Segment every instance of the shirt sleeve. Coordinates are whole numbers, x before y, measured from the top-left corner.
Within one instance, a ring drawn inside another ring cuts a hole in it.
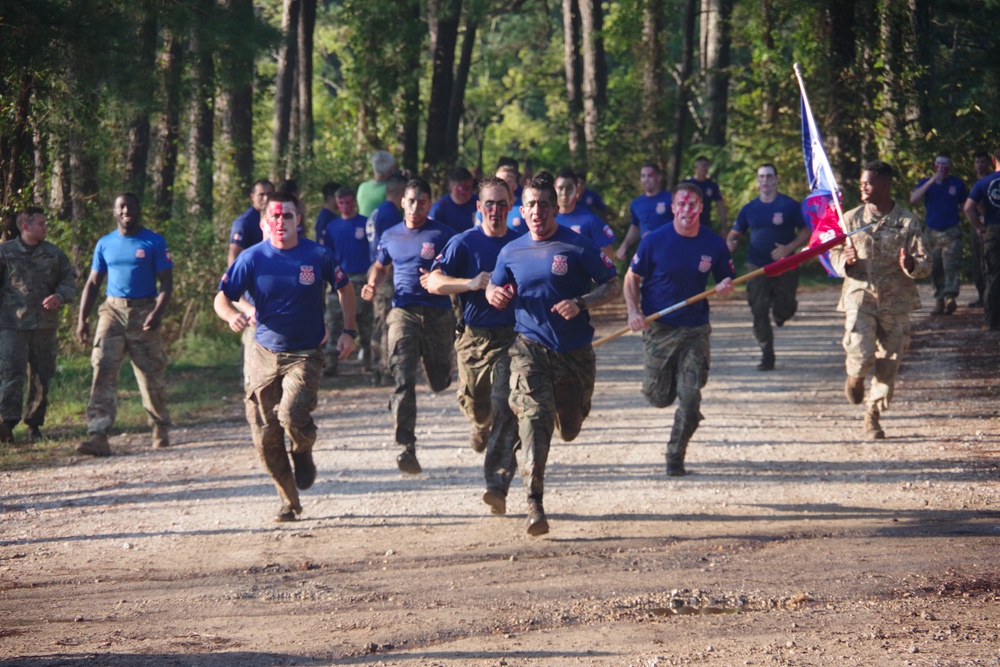
[[[431,267],[431,272],[438,268],[446,275],[454,277],[460,277],[461,266],[465,263],[461,261],[464,255],[462,245],[456,242],[456,236],[448,240],[440,254],[436,257]]]
[[[242,252],[225,272],[222,277],[219,286],[219,290],[223,292],[230,301],[238,301],[241,296],[247,289],[250,272],[247,260],[248,255]]]
[[[346,286],[350,282],[349,278],[339,265],[332,251],[328,248],[322,247],[322,255],[323,277],[331,286],[334,290],[338,291]]]
[[[107,264],[104,255],[103,239],[98,241],[95,247],[93,259],[92,258],[91,270],[100,273],[106,274],[108,270]]]
[[[154,265],[156,273],[173,268],[172,257],[165,238],[159,236],[156,243],[155,260]]]

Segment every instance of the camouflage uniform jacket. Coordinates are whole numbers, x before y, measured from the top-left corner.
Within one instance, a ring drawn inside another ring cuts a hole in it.
[[[838,312],[862,310],[873,312],[903,314],[920,308],[920,301],[915,280],[930,275],[931,262],[924,244],[922,224],[912,213],[896,205],[883,216],[872,212],[866,204],[846,212],[844,217],[848,233],[873,223],[872,229],[849,238],[857,250],[858,258],[852,266],[846,266],[843,256],[843,245],[831,249],[830,258],[837,272],[845,277]],[[913,272],[904,272],[899,260],[900,249],[905,247],[914,260]]]
[[[77,272],[65,254],[54,244],[44,241],[33,247],[24,244],[19,237],[0,245],[0,329],[31,330],[57,328],[59,323],[59,310],[46,310],[41,306],[45,298],[53,294],[57,294],[65,305],[73,300],[76,290]]]

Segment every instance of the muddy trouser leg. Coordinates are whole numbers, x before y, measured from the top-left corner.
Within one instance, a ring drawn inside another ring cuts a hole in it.
[[[776,323],[783,323],[791,319],[797,311],[797,289],[799,282],[799,269],[794,269],[773,277],[769,277],[772,293],[771,309]]]
[[[960,280],[959,273],[961,268],[962,254],[962,234],[960,226],[956,226],[942,231],[932,230],[927,231],[926,238],[932,258],[932,271],[931,275],[935,299],[944,299],[957,297],[959,293]]]
[[[877,348],[875,356],[874,373],[867,399],[866,404],[877,408],[883,413],[888,407],[893,396],[895,383],[902,356],[908,348],[910,328],[909,315],[905,314],[883,314],[878,317],[877,334]]]
[[[596,356],[591,346],[587,345],[577,349],[561,353],[553,353],[553,385],[560,388],[555,393],[555,429],[565,442],[572,442],[578,435],[584,421],[590,412],[596,372]]]
[[[747,284],[747,296],[753,320],[753,331],[755,338],[765,355],[773,355],[773,331],[771,323],[770,314],[773,298],[772,286],[769,278],[765,275],[760,275],[750,280]]]
[[[343,313],[341,308],[337,291],[328,288],[324,318],[325,325],[328,333],[328,337],[323,349],[325,363],[325,367],[335,373],[338,366],[338,356],[336,345],[340,334],[344,327],[343,320]],[[358,302],[365,301],[359,297]]]
[[[975,286],[977,291],[979,301],[983,300],[985,284],[983,269],[983,245],[979,238],[978,234],[972,231],[970,242],[971,258],[970,277],[972,282]]]
[[[254,344],[256,325],[252,324],[248,324],[243,330],[241,334],[241,364],[243,379],[243,383],[244,393],[246,393],[249,382],[249,364],[248,360],[249,350]]]
[[[93,337],[93,346],[91,356],[91,364],[93,368],[93,380],[86,415],[88,433],[108,435],[115,421],[117,412],[117,396],[119,372],[126,353],[126,328],[128,321],[128,315],[125,309],[119,309],[106,302],[99,307],[99,318]]]
[[[874,312],[858,310],[850,310],[846,313],[845,322],[845,333],[843,339],[843,347],[846,353],[845,368],[848,377],[866,378],[874,367],[877,347],[877,318]]]
[[[391,308],[391,304],[394,293],[392,267],[390,266],[386,279],[379,287],[372,302],[373,316],[373,324],[371,337],[372,347],[372,370],[390,375],[389,365],[390,349],[388,341],[388,332],[387,319]]]
[[[984,297],[984,313],[986,325],[992,330],[1000,330],[1000,225],[987,225],[983,249]]]
[[[653,323],[644,334],[645,377],[643,387],[643,393],[652,406],[660,408],[671,406],[675,399],[679,400],[666,453],[668,462],[683,464],[688,443],[703,417],[700,412],[701,391],[707,380],[710,361],[709,337],[711,330],[709,324],[698,327],[675,327]]]
[[[555,425],[555,394],[553,384],[553,371],[550,357],[553,353],[540,344],[529,341],[522,335],[518,335],[510,349],[510,406],[518,421],[518,430],[524,456],[521,471],[529,499],[541,501],[544,490],[544,476],[548,453]]]
[[[361,290],[368,280],[366,274],[354,274],[349,277],[356,293],[356,324],[359,335],[359,340],[363,356],[362,369],[369,370],[378,367],[373,364],[374,303],[360,298]]]
[[[319,349],[284,353],[278,354],[282,392],[277,412],[279,422],[291,441],[291,451],[296,454],[312,452],[317,436],[317,428],[311,414],[317,408],[317,395],[323,363],[323,352]]]
[[[422,307],[422,324],[419,331],[420,347],[419,353],[423,363],[423,368],[432,392],[442,392],[451,385],[453,371],[452,358],[454,347],[455,320],[452,310],[427,307]]]
[[[47,408],[47,400],[50,383],[56,372],[56,362],[58,346],[56,329],[43,329],[30,332],[30,342],[28,346],[28,395],[24,415],[24,422],[29,426],[39,427],[44,424]]]
[[[130,308],[129,326],[126,332],[127,348],[142,400],[142,404],[148,415],[150,424],[169,426],[171,422],[167,399],[166,373],[168,362],[162,339],[162,328],[152,331],[143,331],[142,324],[153,308],[152,307]]]
[[[29,338],[33,332],[13,329],[0,329],[0,420],[15,425],[21,418],[23,407],[23,390],[28,363]]]
[[[251,429],[253,441],[260,461],[270,475],[283,504],[297,511],[302,511],[292,468],[285,445],[284,431],[274,410],[282,400],[282,379],[278,355],[254,343],[245,349],[249,374],[248,389],[245,402],[246,417]]]
[[[520,445],[517,420],[509,405],[510,387],[510,361],[509,349],[514,339],[513,331],[505,339],[497,340],[495,361],[492,366],[492,382],[491,401],[492,423],[484,460],[484,474],[487,489],[498,491],[506,495],[517,467],[516,452]]]
[[[415,445],[416,402],[415,389],[419,359],[421,317],[404,308],[393,308],[387,316],[389,363],[389,367],[395,382],[395,390],[390,399],[390,410],[393,418],[395,433],[395,442],[405,449],[413,450]]]
[[[455,342],[458,381],[457,396],[460,409],[472,424],[473,430],[481,432],[489,431],[492,423],[491,397],[492,393],[492,368],[496,361],[495,354],[491,356],[491,338],[475,334],[471,327],[466,326]]]

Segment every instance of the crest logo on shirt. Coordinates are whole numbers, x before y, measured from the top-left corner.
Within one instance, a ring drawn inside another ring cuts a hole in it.
[[[366,238],[366,233],[365,229],[358,227],[355,231],[354,235],[356,240],[362,240]]]
[[[772,219],[772,223],[775,225],[781,225],[783,222],[783,213],[779,211],[780,212],[775,212]]]
[[[427,260],[434,259],[437,254],[433,243],[426,242],[423,243],[421,248],[420,257]]]
[[[589,196],[585,199],[585,201],[588,207],[592,205],[594,200],[593,201],[593,197]]]
[[[658,202],[655,211],[657,215],[661,215],[665,214],[667,206],[665,202]]]
[[[138,259],[144,259],[146,256],[145,250],[142,248],[138,248],[135,253],[135,257]]]
[[[553,258],[552,268],[551,270],[554,275],[566,275],[568,272],[568,258],[564,255],[554,255]]]
[[[705,195],[706,199],[711,198],[713,195],[713,190],[710,188],[706,188],[705,191]]]
[[[314,268],[311,266],[301,266],[300,268],[299,283],[305,285],[312,285],[315,281],[315,277]]]
[[[707,273],[711,269],[712,261],[711,257],[706,255],[702,255],[699,262],[698,266],[698,270],[703,273]]]
[[[950,186],[948,190],[948,194],[952,196],[956,195],[957,190],[956,186],[952,185],[954,186]]]

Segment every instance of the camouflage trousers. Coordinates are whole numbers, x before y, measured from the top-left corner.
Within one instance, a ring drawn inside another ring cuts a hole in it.
[[[485,329],[466,326],[455,342],[458,372],[458,399],[460,407],[476,431],[487,434],[484,472],[487,488],[506,494],[516,469],[516,450],[519,446],[517,422],[509,405],[510,383],[510,362],[509,349],[515,338],[513,327],[498,329]]]
[[[30,330],[0,329],[0,420],[9,423],[16,423],[22,419],[29,426],[39,427],[44,424],[47,407],[47,399],[50,381],[55,375],[58,344],[56,329],[40,329]],[[26,379],[28,386],[27,404],[25,407],[23,392]]]
[[[363,354],[363,368],[368,371],[372,366],[372,355],[371,351],[373,324],[373,303],[365,300],[360,297],[362,287],[367,283],[367,274],[349,274],[350,281],[354,288],[356,296],[356,325],[360,340],[360,348]],[[336,368],[339,362],[336,347],[337,341],[344,327],[343,313],[340,303],[338,292],[331,290],[327,297],[327,307],[325,313],[325,320],[328,333],[328,338],[324,348],[325,366]]]
[[[883,411],[887,409],[894,393],[894,388],[902,356],[908,348],[910,331],[909,314],[897,314],[858,309],[847,311],[843,344],[846,354],[846,371],[849,376],[865,378],[875,369],[865,400],[866,405]]]
[[[451,309],[416,306],[392,308],[387,319],[388,333],[389,367],[395,382],[396,389],[392,395],[389,406],[394,420],[395,443],[411,450],[416,442],[416,387],[418,367],[421,361],[431,390],[435,392],[444,391],[452,382],[451,352],[454,338],[454,317]]]
[[[510,406],[518,420],[519,434],[524,456],[521,472],[530,498],[540,500],[544,491],[544,474],[553,433],[557,430],[564,441],[569,442],[575,439],[590,411],[596,373],[596,358],[592,346],[588,345],[568,352],[556,352],[519,334],[510,348]]]
[[[704,416],[700,413],[701,391],[707,381],[710,364],[710,325],[695,327],[676,327],[652,322],[649,329],[643,333],[645,372],[642,392],[652,406],[659,408],[669,407],[675,400],[679,400],[666,453],[668,461],[683,463],[688,443]]]
[[[317,437],[317,428],[311,414],[317,406],[317,393],[323,365],[323,354],[321,349],[280,352],[272,352],[255,342],[246,349],[249,378],[245,401],[245,411],[258,457],[271,476],[283,504],[301,510],[293,469],[286,450],[285,437],[287,432],[293,453],[311,453]]]
[[[149,422],[168,427],[171,421],[167,403],[166,371],[168,362],[162,338],[162,329],[144,331],[142,325],[155,306],[155,299],[123,299],[109,296],[99,309],[99,320],[94,334],[91,361],[93,372],[92,387],[86,413],[88,433],[109,434],[117,415],[117,396],[120,368],[128,354],[142,399],[142,404],[149,417]]]
[[[780,326],[793,317],[797,310],[796,293],[799,281],[799,271],[794,269],[773,277],[761,275],[750,280],[747,284],[747,294],[753,320],[753,331],[758,344],[763,347],[770,346],[773,352],[773,331],[771,323],[772,312],[776,324]],[[748,265],[749,270],[757,268]]]
[[[942,231],[927,229],[925,237],[932,260],[932,270],[931,275],[935,299],[944,299],[957,297],[959,292],[963,245],[961,227],[957,225]]]
[[[992,330],[1000,330],[1000,225],[988,225],[986,229],[985,239],[983,245],[984,307],[986,325]]]
[[[388,360],[388,332],[387,319],[392,306],[392,300],[394,295],[393,276],[393,267],[390,265],[386,279],[378,288],[372,301],[373,320],[372,331],[370,338],[371,358],[370,368],[374,371],[385,375],[389,375]]]

